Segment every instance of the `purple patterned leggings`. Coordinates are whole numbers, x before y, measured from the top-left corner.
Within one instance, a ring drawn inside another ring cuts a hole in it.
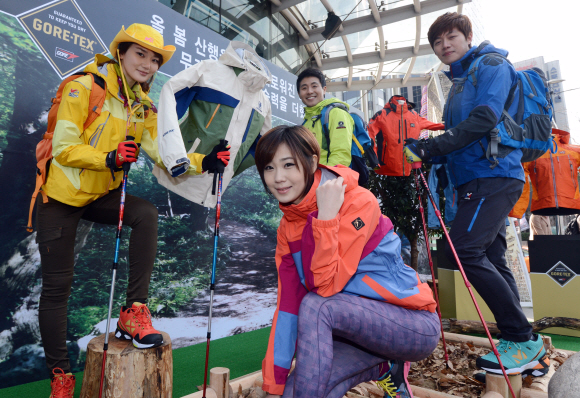
[[[315,398],[340,398],[351,388],[363,382],[377,379],[379,375],[379,365],[387,359],[413,361],[424,359],[436,348],[440,334],[438,315],[427,311],[410,310],[386,303],[341,293],[326,298],[309,292],[304,298],[299,309],[297,353],[295,371],[289,376],[282,398],[302,397]]]

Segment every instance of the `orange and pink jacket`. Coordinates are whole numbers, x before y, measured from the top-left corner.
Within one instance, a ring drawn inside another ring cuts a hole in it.
[[[298,312],[302,300],[309,291],[327,297],[342,292],[385,302],[413,310],[423,310],[435,312],[436,306],[431,289],[426,284],[421,282],[416,272],[404,264],[400,255],[401,247],[399,237],[395,234],[391,221],[381,213],[377,199],[366,189],[358,186],[358,174],[347,167],[339,165],[331,168],[321,165],[315,174],[315,180],[309,192],[298,205],[279,205],[284,214],[278,229],[275,260],[278,272],[278,289],[277,304],[267,351],[262,367],[264,381],[263,390],[276,395],[282,395],[296,347]],[[336,178],[337,174],[343,177],[347,186],[344,202],[337,216],[331,220],[318,220],[316,189],[322,180]]]

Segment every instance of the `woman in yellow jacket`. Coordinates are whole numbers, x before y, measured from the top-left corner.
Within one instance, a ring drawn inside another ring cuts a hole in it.
[[[53,140],[53,157],[46,183],[42,188],[48,197],[48,201],[39,200],[37,207],[37,241],[40,249],[43,282],[39,308],[39,324],[48,368],[54,373],[51,398],[73,397],[74,377],[71,373],[66,344],[67,304],[73,279],[74,249],[77,225],[80,219],[114,225],[118,223],[123,163],[136,161],[140,148],[161,166],[157,146],[157,110],[146,94],[159,67],[169,60],[175,51],[175,46],[164,46],[162,36],[150,26],[135,23],[126,29],[122,28],[110,45],[112,59],[100,54],[84,70],[100,77],[106,82],[106,96],[101,113],[88,128],[82,129],[87,116],[92,79],[90,75],[80,77],[68,83],[63,90]],[[152,326],[150,313],[146,305],[149,284],[157,248],[157,229],[158,213],[156,207],[148,201],[126,194],[124,218],[123,222],[132,228],[129,244],[129,277],[126,306],[122,306],[115,337],[131,340],[137,348],[155,347],[163,343],[162,335]],[[218,161],[228,164],[229,154],[226,148],[215,147],[210,155],[191,154],[190,163],[199,165],[198,170],[213,171]]]

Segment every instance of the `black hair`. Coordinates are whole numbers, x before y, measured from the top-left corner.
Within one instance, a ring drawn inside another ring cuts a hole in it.
[[[324,75],[320,70],[312,68],[308,68],[300,73],[297,78],[296,88],[299,92],[300,88],[300,84],[303,79],[309,77],[315,77],[319,80],[322,87],[326,87],[326,80]]]

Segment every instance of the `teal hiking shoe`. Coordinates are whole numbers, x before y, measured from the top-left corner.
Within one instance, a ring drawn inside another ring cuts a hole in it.
[[[406,362],[399,360],[388,361],[390,366],[387,372],[380,376],[379,380],[374,381],[385,393],[384,398],[413,398],[410,386],[407,379],[408,374],[411,366],[410,362]]]
[[[537,376],[541,376],[547,373],[549,369],[549,359],[545,350],[542,338],[538,335],[534,334],[531,340],[524,342],[512,342],[500,338],[496,347],[499,353],[501,361],[507,373],[511,375],[517,374]],[[486,355],[477,359],[476,366],[488,372],[498,374],[502,374],[502,370],[494,353],[491,352]]]

